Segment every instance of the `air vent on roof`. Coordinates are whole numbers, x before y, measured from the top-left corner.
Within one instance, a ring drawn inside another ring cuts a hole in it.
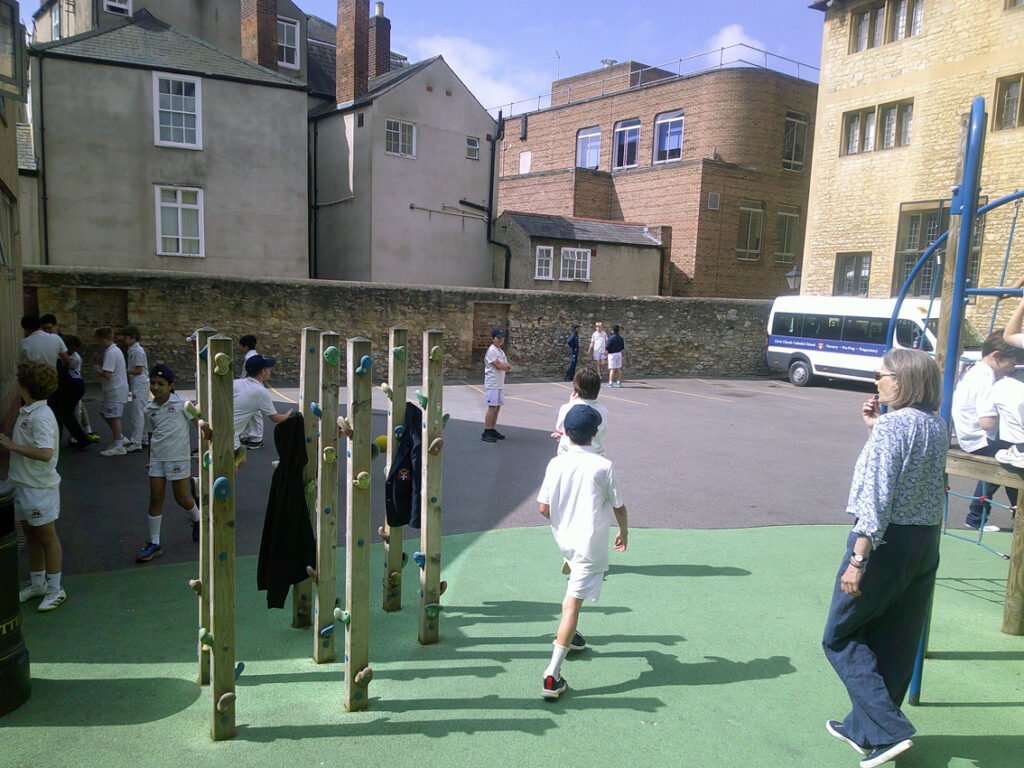
[[[720,192],[710,192],[708,198],[708,210],[719,210],[720,206]]]

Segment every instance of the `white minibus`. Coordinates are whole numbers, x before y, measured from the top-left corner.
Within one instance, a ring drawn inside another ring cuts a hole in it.
[[[817,376],[871,382],[886,348],[886,333],[897,300],[823,296],[786,296],[775,299],[768,322],[765,356],[769,370],[788,373],[789,380],[796,386],[806,386]],[[940,303],[937,299],[932,305],[929,317],[929,300],[907,299],[902,304],[896,326],[894,347],[918,348],[933,354],[935,348]],[[970,361],[978,360],[984,339],[965,317],[961,338],[965,358]]]

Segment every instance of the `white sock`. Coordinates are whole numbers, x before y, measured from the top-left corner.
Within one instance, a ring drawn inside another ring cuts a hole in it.
[[[553,651],[550,663],[543,676],[546,677],[550,675],[556,678],[560,678],[560,670],[562,663],[565,659],[569,651],[568,646],[559,646],[556,640],[553,644]]]
[[[160,544],[160,535],[162,519],[162,515],[148,517],[149,529],[149,541],[158,545]]]
[[[192,509],[187,511],[187,513],[192,522],[198,522],[200,519],[200,512],[197,506],[193,505]]]
[[[50,594],[58,592],[61,590],[61,579],[62,573],[58,572],[56,573],[46,573],[45,578],[47,589],[47,593]]]
[[[43,571],[30,571],[30,583],[32,587],[36,587],[43,586],[46,582],[46,573],[44,569]]]
[[[122,447],[123,445],[123,438],[119,438],[114,440],[114,447]]]

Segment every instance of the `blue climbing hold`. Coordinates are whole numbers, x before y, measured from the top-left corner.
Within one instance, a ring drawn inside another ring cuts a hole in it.
[[[316,418],[322,418],[322,410],[320,404],[316,402],[310,402],[310,410]]]
[[[215,480],[213,489],[215,499],[224,500],[228,498],[232,495],[232,489],[230,480],[226,477],[221,476]]]
[[[421,551],[416,550],[413,555],[413,559],[421,569],[425,567],[425,554]]]

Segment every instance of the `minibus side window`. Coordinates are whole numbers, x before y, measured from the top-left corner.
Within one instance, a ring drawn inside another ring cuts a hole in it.
[[[779,336],[799,337],[801,334],[803,315],[794,313],[780,313],[776,314],[774,319],[771,334]]]
[[[917,324],[912,321],[904,319],[897,319],[896,340],[900,346],[917,349],[921,349],[927,352],[933,351],[932,345],[926,336],[923,336],[921,328]]]
[[[837,340],[841,339],[842,331],[842,317],[835,315],[824,315],[806,314],[804,320],[803,335],[807,338]]]
[[[844,323],[842,339],[846,341],[864,343],[885,344],[885,331],[882,321],[876,318],[856,317],[847,317]]]

